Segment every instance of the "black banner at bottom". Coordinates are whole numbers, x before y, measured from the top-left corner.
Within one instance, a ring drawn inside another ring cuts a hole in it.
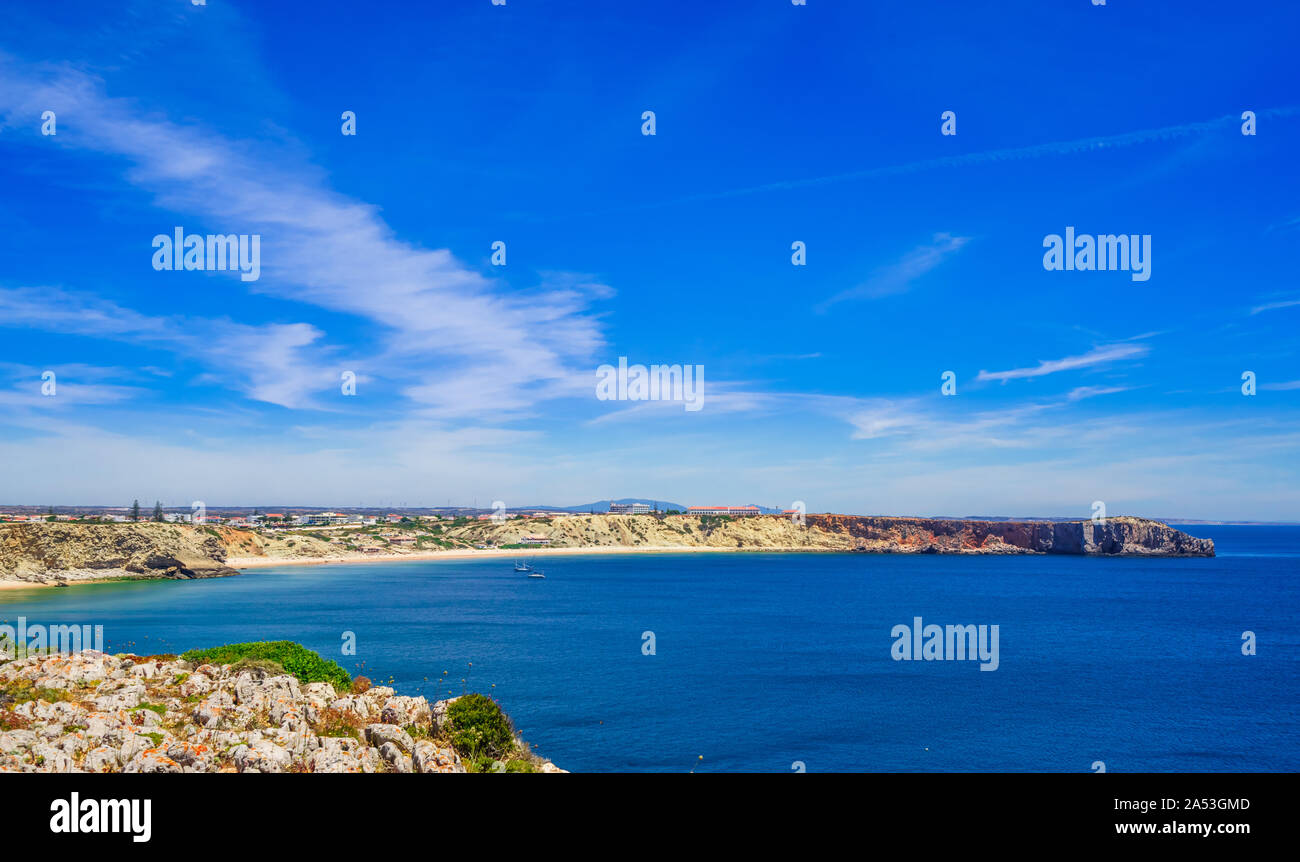
[[[236,776],[226,777],[29,775],[7,779],[6,849],[92,843],[193,849],[198,832],[208,836],[201,843],[218,849],[222,830],[256,829],[258,850],[333,850],[341,840],[442,834],[488,837],[495,843],[511,840],[595,843],[593,831],[624,830],[638,836],[638,849],[651,849],[657,836],[676,848],[684,830],[703,827],[720,835],[746,831],[776,846],[807,844],[800,826],[864,837],[922,837],[928,846],[995,842],[999,846],[1042,846],[1045,835],[1054,844],[1137,843],[1175,847],[1207,841],[1220,850],[1244,842],[1285,839],[1291,830],[1283,824],[1294,790],[1292,775],[896,775],[874,774],[774,778],[757,775],[710,776],[592,775],[503,779],[497,776],[431,781],[421,776]]]

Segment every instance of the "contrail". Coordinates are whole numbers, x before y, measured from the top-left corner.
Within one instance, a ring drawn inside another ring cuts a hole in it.
[[[1174,140],[1199,134],[1242,121],[1240,115],[1227,115],[1216,119],[1112,135],[950,156],[819,177],[788,180],[734,189],[703,193],[625,208],[629,210],[645,209],[838,183],[901,175],[939,168],[954,168],[996,162],[1016,161],[1108,149],[1116,149],[1154,142]],[[1300,114],[1299,107],[1283,107],[1256,111],[1256,119],[1290,117]]]

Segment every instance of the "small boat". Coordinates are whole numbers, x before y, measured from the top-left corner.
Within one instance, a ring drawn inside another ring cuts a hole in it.
[[[537,578],[544,579],[545,577],[544,572],[537,570],[531,570],[528,574],[528,578]]]
[[[514,572],[529,572],[533,570],[531,564],[516,559],[514,567]]]

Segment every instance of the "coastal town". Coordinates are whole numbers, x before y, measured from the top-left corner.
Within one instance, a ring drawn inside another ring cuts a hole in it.
[[[525,507],[511,511],[498,502],[490,509],[365,509],[333,510],[290,507],[208,507],[197,502],[188,511],[156,502],[151,508],[136,501],[125,507],[0,507],[0,557],[23,557],[9,546],[17,542],[15,530],[28,529],[27,540],[80,547],[83,539],[108,536],[122,530],[142,529],[168,549],[160,558],[177,562],[176,571],[189,570],[194,577],[210,568],[179,565],[179,561],[208,556],[241,568],[278,562],[331,561],[471,553],[534,552],[550,548],[686,546],[714,542],[730,547],[753,547],[767,544],[766,528],[758,523],[772,520],[793,523],[778,510],[764,510],[757,506],[676,506],[636,500],[621,500],[571,508]],[[715,533],[720,526],[751,521],[756,529],[736,534]],[[114,552],[104,548],[85,555],[90,562],[99,557],[115,558]],[[223,551],[201,550],[200,544],[214,540]],[[65,567],[78,571],[83,569],[74,553]],[[31,552],[45,560],[54,552],[46,550]],[[0,558],[0,577],[6,563]]]
[[[580,512],[572,509],[530,508],[511,510],[501,507],[485,510],[476,508],[404,509],[400,512],[360,509],[340,511],[279,507],[281,511],[264,511],[260,508],[210,508],[196,503],[188,510],[166,507],[159,502],[148,508],[135,501],[131,506],[115,507],[0,507],[0,523],[115,523],[150,522],[232,527],[246,529],[278,530],[311,527],[367,527],[388,524],[404,524],[480,521],[499,522],[509,520],[578,517],[596,514],[621,515],[666,515],[745,517],[767,514],[793,514],[793,510],[764,509],[753,505],[663,507],[651,502],[612,502]]]

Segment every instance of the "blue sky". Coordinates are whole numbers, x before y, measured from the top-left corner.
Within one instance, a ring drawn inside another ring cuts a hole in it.
[[[8,4],[0,45],[0,236],[0,503],[111,505],[158,498],[171,505],[573,504],[614,495],[864,513],[1090,516],[1096,499],[1110,511],[1166,517],[1300,520],[1300,359],[1297,355],[1300,101],[1293,38],[1300,12],[1282,3],[1007,2],[1003,3],[600,3],[278,4],[177,2]],[[231,272],[154,271],[152,239],[179,226],[196,233],[261,235],[261,277],[252,283]],[[704,407],[595,399],[596,367],[627,361],[704,366]],[[1070,226],[1082,234],[1151,234],[1151,274],[1045,271],[1043,239]],[[491,265],[492,242],[507,243],[507,266]],[[357,135],[341,135],[341,112],[356,112]],[[357,395],[340,393],[341,372],[357,374]],[[941,113],[955,111],[957,135],[941,135]],[[1245,110],[1257,113],[1257,135],[1240,134]],[[807,265],[791,265],[792,242],[806,243]],[[56,112],[57,134],[40,134],[45,110]],[[45,370],[58,375],[55,396],[40,393]],[[656,112],[656,135],[642,135],[642,112]],[[1242,395],[1242,372],[1256,373],[1256,395]],[[941,395],[941,374],[951,370],[958,394]]]

